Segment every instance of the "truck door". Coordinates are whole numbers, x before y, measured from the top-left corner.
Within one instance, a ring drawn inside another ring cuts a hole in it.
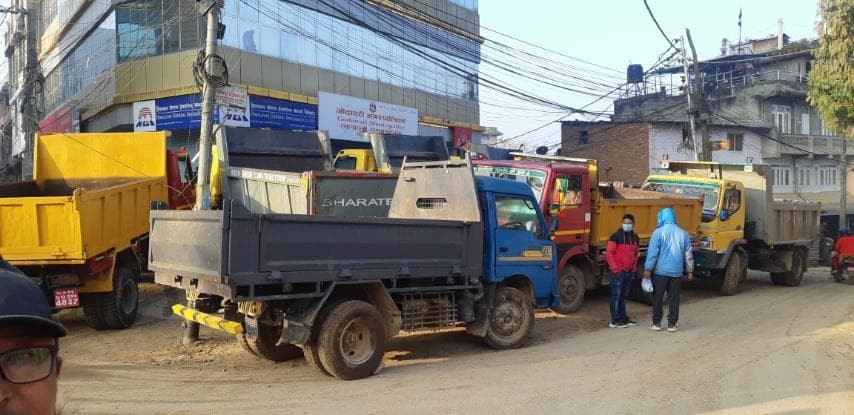
[[[515,275],[526,275],[534,285],[535,299],[547,299],[555,284],[555,257],[553,251],[553,244],[537,211],[537,206],[534,200],[516,195],[504,195],[498,194],[494,196],[495,227],[494,250],[496,280],[500,281]],[[537,304],[544,307],[548,304]]]
[[[555,234],[554,241],[558,246],[576,244],[584,242],[584,236],[589,228],[590,216],[590,198],[585,181],[586,177],[580,174],[569,174],[555,177],[551,190],[549,210],[550,216],[557,218],[559,227]]]
[[[721,238],[721,241],[730,241],[744,238],[745,209],[742,205],[743,195],[743,189],[735,185],[725,186],[723,191],[719,217],[720,221],[719,230],[717,234],[717,238]],[[719,249],[722,246],[718,245]]]

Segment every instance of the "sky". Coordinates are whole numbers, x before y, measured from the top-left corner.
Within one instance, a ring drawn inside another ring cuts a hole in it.
[[[627,64],[642,64],[646,70],[667,47],[666,41],[650,18],[642,0],[603,0],[591,1],[569,0],[479,0],[479,10],[482,36],[540,56],[556,59],[581,68],[573,75],[584,80],[570,79],[575,85],[601,87],[590,82],[617,85],[624,81]],[[813,0],[718,0],[711,2],[668,0],[648,0],[649,5],[665,33],[671,38],[684,36],[686,27],[690,30],[700,60],[719,56],[722,37],[735,42],[739,37],[738,16],[742,9],[742,39],[755,38],[776,34],[778,18],[783,18],[783,31],[793,39],[815,38],[815,23],[817,19],[817,2]],[[511,138],[566,115],[565,111],[533,105],[482,86],[479,90],[481,105],[480,125],[496,127],[503,133],[506,146],[516,148],[521,144],[529,151],[540,145],[558,145],[560,141],[560,123],[555,123],[517,139]],[[597,98],[548,86],[516,76],[512,77],[488,64],[480,63],[481,77],[500,78],[520,89],[546,97],[551,101],[574,108],[582,107]],[[614,99],[607,98],[587,109],[603,111]],[[588,61],[612,69],[608,70],[571,60],[554,52]],[[515,37],[553,51],[549,52],[513,40],[503,35]],[[566,119],[586,119],[576,114]],[[498,56],[484,48],[484,55]],[[513,59],[504,54],[503,59]]]

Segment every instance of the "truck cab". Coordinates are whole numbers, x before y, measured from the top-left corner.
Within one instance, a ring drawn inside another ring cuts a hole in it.
[[[554,244],[550,237],[552,232],[548,226],[536,199],[526,184],[504,180],[481,177],[476,179],[483,219],[485,226],[484,281],[498,283],[517,279],[520,287],[525,287],[538,308],[547,308],[559,302],[558,295],[554,288],[555,281],[556,258],[554,254]]]

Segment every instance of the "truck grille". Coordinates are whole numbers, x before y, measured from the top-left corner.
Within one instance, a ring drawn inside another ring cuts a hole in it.
[[[402,325],[401,329],[404,331],[413,331],[425,329],[436,329],[446,327],[454,326],[457,321],[458,309],[453,293],[445,293],[423,294],[407,294],[403,296],[403,300],[401,304],[402,316]]]

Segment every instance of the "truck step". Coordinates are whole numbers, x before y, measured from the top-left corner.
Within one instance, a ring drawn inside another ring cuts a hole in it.
[[[189,321],[193,321],[214,329],[223,331],[230,334],[240,334],[244,332],[242,324],[237,322],[227,320],[223,318],[208,314],[176,303],[172,308],[173,313]]]

